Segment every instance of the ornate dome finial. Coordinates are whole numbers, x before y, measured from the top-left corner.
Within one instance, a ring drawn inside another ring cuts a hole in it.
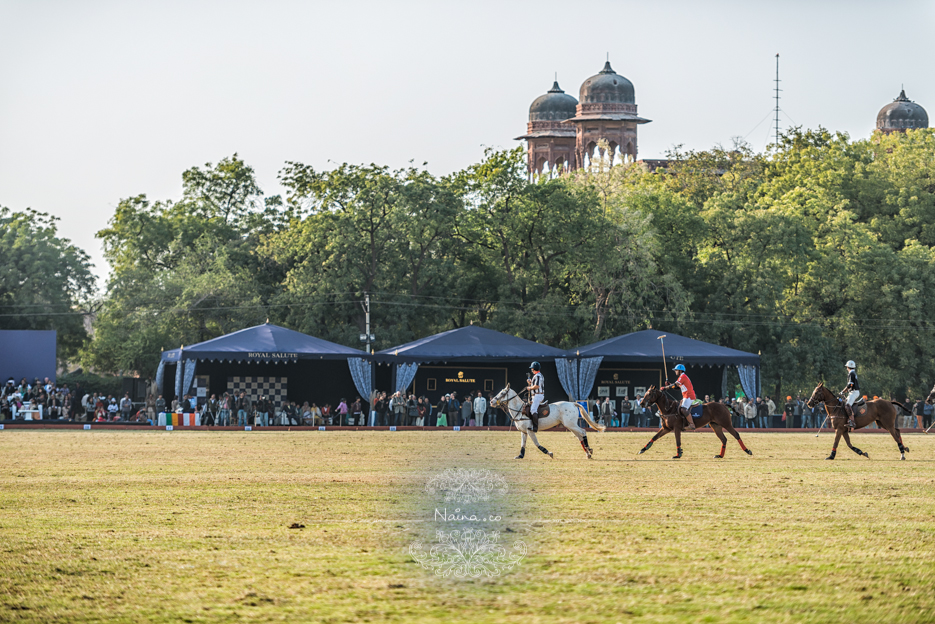
[[[607,59],[603,68],[599,73],[602,74],[613,74],[617,73],[612,69],[610,62]]]

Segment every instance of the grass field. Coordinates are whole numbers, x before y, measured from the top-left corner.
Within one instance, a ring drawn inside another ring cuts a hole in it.
[[[829,434],[746,434],[744,440],[756,455],[747,458],[732,441],[725,460],[712,458],[720,446],[711,433],[685,434],[685,458],[674,462],[670,437],[637,459],[648,434],[590,434],[596,459],[588,461],[570,433],[544,433],[540,440],[557,455],[552,461],[531,447],[524,461],[513,461],[520,441],[518,433],[314,432],[299,433],[27,431],[0,431],[0,621],[374,622],[933,622],[935,613],[935,436],[905,436],[911,451],[903,463],[889,435],[855,435],[854,440],[872,459],[861,458],[842,447],[835,462],[824,461],[832,441]],[[522,538],[529,547],[525,560],[501,577],[474,579],[440,578],[419,566],[407,552],[412,540],[434,536],[438,501],[424,491],[427,478],[451,467],[485,468],[503,476],[511,487],[497,502],[501,535]]]

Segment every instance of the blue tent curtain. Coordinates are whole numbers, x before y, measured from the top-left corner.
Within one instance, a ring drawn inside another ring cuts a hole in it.
[[[367,401],[371,401],[371,362],[363,358],[348,358],[347,361],[354,384],[360,396]]]
[[[187,360],[184,370],[183,387],[182,394],[186,394],[190,393],[196,370],[196,360]]]
[[[759,395],[756,393],[757,377],[757,367],[750,365],[738,365],[737,369],[739,374],[741,384],[743,391],[747,398],[754,398]]]
[[[573,399],[577,399],[578,380],[576,360],[563,358],[556,358],[555,363],[560,382],[567,395]]]
[[[163,394],[163,389],[165,362],[160,360],[155,377],[156,395]]]
[[[184,372],[184,361],[179,360],[176,366],[176,372],[174,389],[175,391],[175,395],[180,401],[182,396],[182,384]]]
[[[418,369],[418,364],[413,362],[414,363],[406,363],[397,365],[396,384],[395,392],[404,392],[409,387],[413,380]]]
[[[586,358],[581,358],[578,379],[578,395],[574,398],[579,399],[586,399],[590,394],[594,384],[599,367],[603,359],[603,355],[598,357]]]

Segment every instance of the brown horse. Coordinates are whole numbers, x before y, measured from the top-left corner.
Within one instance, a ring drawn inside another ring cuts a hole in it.
[[[681,443],[681,432],[685,425],[678,409],[679,403],[669,398],[658,388],[651,386],[640,400],[640,405],[644,407],[654,403],[658,409],[662,426],[659,432],[640,450],[639,454],[646,452],[657,440],[671,431],[675,433],[677,452],[673,459],[681,458],[683,454]],[[720,453],[714,458],[723,458],[726,450],[726,437],[722,434],[722,429],[726,429],[738,442],[740,446],[749,456],[753,452],[746,448],[738,433],[731,424],[731,408],[718,402],[704,403],[701,416],[694,418],[696,427],[700,428],[709,424],[720,440],[722,444]]]
[[[898,402],[881,399],[868,400],[864,405],[852,407],[857,430],[875,422],[890,433],[896,442],[901,453],[901,459],[905,461],[905,453],[909,452],[909,448],[903,444],[899,429],[895,426],[898,413],[895,408],[897,405],[908,412],[907,408]],[[810,408],[823,401],[832,427],[836,432],[833,448],[827,460],[834,460],[838,444],[842,436],[849,448],[859,455],[869,458],[869,454],[852,445],[849,438],[847,423],[848,419],[843,404],[833,392],[824,386],[822,382],[816,387],[807,403]]]

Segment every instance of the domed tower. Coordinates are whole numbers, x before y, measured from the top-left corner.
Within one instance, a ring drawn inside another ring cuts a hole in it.
[[[565,169],[574,169],[578,165],[575,161],[576,135],[574,128],[561,123],[575,116],[576,112],[577,100],[563,91],[555,80],[552,88],[545,94],[535,99],[530,106],[527,133],[515,140],[526,140],[528,148],[528,175],[547,171],[551,174],[554,167],[560,172]]]
[[[618,151],[624,161],[635,162],[637,155],[637,126],[652,121],[638,116],[634,86],[628,79],[615,73],[608,60],[600,73],[587,79],[581,86],[575,116],[563,123],[576,127],[576,160],[579,166],[584,166],[586,159],[594,158],[595,150],[599,150],[598,142],[604,138],[609,144],[611,165]]]
[[[908,99],[903,88],[895,100],[881,109],[877,115],[876,126],[877,130],[884,133],[899,132],[904,132],[909,129],[928,128],[928,117],[924,108]]]

